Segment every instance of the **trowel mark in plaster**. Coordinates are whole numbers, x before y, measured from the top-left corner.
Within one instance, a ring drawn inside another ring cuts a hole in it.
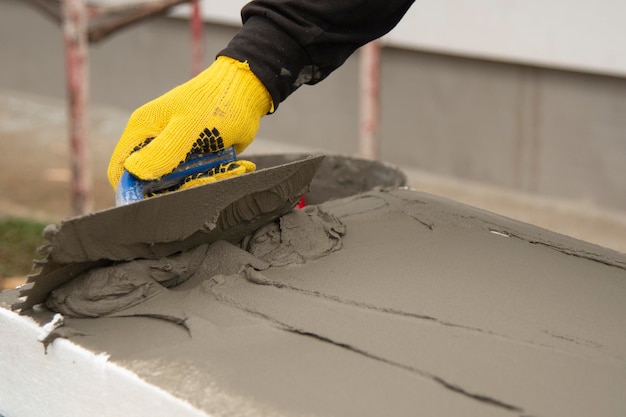
[[[438,204],[440,210],[447,215],[453,218],[459,218],[467,221],[474,222],[487,229],[490,233],[505,237],[513,237],[535,245],[542,245],[567,255],[574,256],[579,258],[593,261],[626,270],[626,263],[611,255],[613,251],[609,249],[598,247],[606,252],[605,254],[583,249],[577,250],[564,244],[540,238],[531,238],[529,233],[525,233],[521,230],[516,230],[501,224],[496,224],[480,217],[482,210],[459,203],[454,204],[460,205],[477,213],[477,215],[460,214],[460,213],[448,210]],[[400,194],[404,189],[396,189],[390,190],[385,194],[406,205],[417,200],[405,199]],[[533,225],[532,224],[520,224],[536,232],[534,235],[540,237],[545,230]],[[589,247],[595,247],[595,245],[566,236],[562,238],[575,241],[579,245],[586,245]],[[510,224],[515,221],[503,216],[487,212],[483,212],[493,216],[500,217],[506,224]],[[424,222],[418,218],[412,213],[407,212],[406,209],[402,209],[406,214],[424,224]],[[369,193],[360,195],[354,198],[367,198],[372,196]],[[417,201],[428,206],[433,206],[432,202],[421,201]],[[381,198],[380,199],[385,201],[387,206],[392,206],[388,201]],[[425,223],[427,227],[431,223]]]
[[[626,265],[618,260],[608,258],[604,255],[601,255],[593,252],[582,250],[576,250],[563,245],[545,240],[539,240],[531,239],[521,234],[518,234],[510,230],[506,230],[500,233],[505,233],[514,238],[525,241],[530,244],[535,245],[541,245],[562,253],[571,256],[600,263],[609,266],[615,267],[626,270]]]
[[[543,330],[543,334],[544,333],[548,335],[557,339],[563,340],[580,345],[600,349],[604,348],[604,346],[596,342],[571,336],[560,335],[551,331]]]
[[[378,210],[388,207],[390,205],[388,201],[381,197],[375,196],[368,194],[361,194],[356,196],[328,202],[323,204],[324,207],[332,208],[334,214],[337,218],[342,219],[367,213],[372,213]],[[350,208],[350,211],[345,213],[341,213],[340,207],[346,207]],[[376,205],[373,205],[372,201],[376,201]]]
[[[569,355],[571,353],[547,344],[538,343],[534,341],[522,340],[480,328],[444,321],[430,315],[414,313],[395,309],[382,307],[353,300],[345,299],[332,295],[316,291],[301,288],[282,282],[269,279],[261,273],[256,271],[249,271],[246,275],[246,279],[252,283],[262,285],[267,285],[292,291],[312,297],[322,298],[326,300],[382,313],[421,320],[426,320],[444,326],[462,329],[466,331],[478,333],[513,342],[531,347],[544,349]],[[416,221],[430,230],[434,230],[435,224],[423,220],[407,209],[395,209],[390,202],[378,197],[378,201],[383,201],[386,203],[377,207],[382,208],[387,208],[390,212],[403,214]],[[464,216],[464,219],[472,220],[472,223],[477,222],[481,225],[486,223],[472,216]],[[369,196],[363,195],[347,199],[345,200],[354,201],[361,200],[365,201]],[[334,206],[334,213],[340,204],[335,204],[335,202],[328,203]],[[397,201],[404,202],[405,200],[397,196],[393,196]],[[504,237],[511,237],[508,233],[497,233]],[[418,200],[416,204],[423,205],[427,203]],[[494,228],[489,228],[490,233],[498,230]],[[323,206],[328,207],[325,203]]]
[[[399,368],[429,379],[454,392],[479,401],[502,408],[509,411],[523,412],[523,409],[498,400],[485,395],[472,393],[433,374],[425,372],[419,369],[375,355],[345,343],[337,342],[329,338],[313,333],[294,328],[279,322],[275,322],[285,330],[300,335],[314,338],[315,339],[350,351],[366,357],[386,364],[395,367]]]
[[[307,304],[316,309],[320,307],[331,315],[342,309],[318,303],[298,302],[299,307],[295,311],[302,312],[303,316],[289,314],[285,316],[281,314],[284,310],[273,302],[263,302],[257,306],[255,300],[269,299],[266,297],[259,298],[259,292],[251,288],[245,289],[244,276],[231,276],[222,282],[225,286],[211,287],[205,285],[204,290],[209,289],[214,297],[220,301],[253,315],[266,320],[281,329],[303,335],[310,336],[325,342],[395,367],[401,369],[415,373],[468,397],[483,401],[495,399],[499,403],[516,407],[516,411],[520,411],[519,402],[511,399],[504,401],[500,400],[498,396],[488,396],[490,389],[469,390],[465,387],[469,380],[462,383],[454,383],[455,377],[445,376],[441,377],[437,368],[431,369],[418,364],[424,361],[417,359],[420,355],[412,359],[404,356],[393,357],[395,353],[385,350],[379,350],[376,346],[384,348],[384,345],[372,345],[372,349],[361,343],[365,340],[353,339],[348,335],[344,337],[343,333],[327,334],[324,324],[316,330],[315,320],[310,324],[314,327],[309,327],[306,317],[318,317],[314,312],[304,309]],[[273,300],[272,293],[284,300],[292,302],[295,298],[288,294],[280,296],[281,291],[269,288],[267,294]],[[254,273],[253,281],[270,285],[261,272],[249,271]],[[362,316],[357,310],[353,309],[353,313],[348,315],[357,319]],[[487,345],[491,343],[489,338],[484,338],[482,342]],[[546,349],[556,353],[563,353],[556,349]],[[569,355],[572,361],[576,362],[576,356]],[[406,361],[419,360],[415,364]],[[409,322],[405,322],[405,326],[412,326]],[[339,327],[346,329],[345,323]],[[305,321],[297,324],[303,317]],[[239,286],[232,281],[239,281]],[[530,347],[537,348],[536,344]]]
[[[269,279],[263,274],[255,270],[246,270],[245,278],[248,282],[259,285],[267,285],[296,292],[300,294],[312,297],[319,298],[338,303],[387,314],[403,317],[429,321],[446,326],[454,327],[483,333],[494,334],[481,329],[442,321],[435,317],[427,315],[423,315],[385,307],[379,307],[371,304],[343,298],[318,291],[309,290],[301,288],[282,282]]]
[[[413,313],[391,308],[378,306],[371,304],[349,299],[345,299],[337,296],[328,294],[318,291],[304,289],[283,282],[272,280],[267,277],[262,273],[252,268],[245,269],[245,279],[252,284],[269,286],[294,292],[303,295],[315,298],[320,298],[328,301],[376,312],[409,319],[423,320],[439,325],[458,329],[473,333],[485,335],[499,339],[524,345],[533,348],[540,348],[568,355],[572,353],[544,344],[522,340],[480,328],[445,321],[431,315]],[[560,339],[570,341],[574,341],[561,336]],[[559,337],[551,333],[545,332],[551,336],[559,338]],[[621,359],[613,355],[608,355],[617,359]],[[594,347],[588,343],[587,346]],[[224,279],[219,280],[223,283]]]
[[[460,394],[466,397],[498,407],[508,411],[517,412],[523,412],[522,408],[490,397],[482,394],[472,393],[436,375],[402,363],[388,359],[351,345],[337,341],[325,336],[294,327],[276,318],[238,302],[223,293],[216,291],[209,279],[203,283],[201,288],[205,291],[212,293],[218,301],[225,303],[269,322],[279,329],[295,334],[313,338],[324,343],[327,343],[365,357],[409,372],[415,375],[431,381],[455,393]],[[257,277],[249,282],[254,282],[261,274],[256,271],[252,273]],[[246,280],[249,271],[245,271]]]
[[[337,214],[336,218],[343,219],[367,213],[370,214],[374,214],[378,211],[385,208],[389,208],[391,205],[389,201],[381,197],[370,194],[363,194],[348,198],[342,199],[340,204],[337,204],[333,201],[323,204],[327,207],[333,207],[336,211],[337,207],[345,206],[352,207],[356,204],[357,206],[362,203],[365,207],[343,214]],[[432,231],[435,225],[434,223],[423,219],[416,214],[410,211],[411,206],[416,205],[424,205],[427,203],[417,200],[406,200],[402,199],[402,202],[409,206],[408,208],[402,208],[390,210],[394,212],[404,214]],[[367,202],[371,205],[373,201],[381,204],[375,204],[373,207],[367,206]],[[386,189],[377,189],[374,191],[382,192],[386,192]]]
[[[423,220],[416,215],[411,213],[407,213],[406,211],[402,211],[402,213],[413,219],[424,226],[430,230],[434,230],[434,223]]]
[[[413,313],[395,309],[377,306],[367,303],[346,299],[336,296],[293,286],[289,284],[272,280],[255,271],[246,275],[246,279],[253,284],[268,285],[293,291],[309,296],[323,298],[327,300],[392,315],[430,321],[444,326],[457,328],[488,335],[503,339],[538,347],[554,350],[553,347],[532,342],[523,341],[487,330],[445,321],[429,315]],[[383,198],[368,193],[341,200],[340,205],[333,202],[328,203],[323,206],[332,205],[334,209],[345,204],[351,207],[362,199],[363,203],[375,201],[383,204],[378,204],[372,209],[366,209],[335,216],[339,218],[345,218],[360,214],[371,214],[381,209],[385,208],[391,212],[402,214],[414,220],[431,231],[435,228],[434,222],[428,222],[409,210],[412,207],[396,209],[392,208],[391,202]],[[402,198],[391,193],[385,193],[404,205],[409,204],[409,206],[422,205],[427,205],[427,203],[419,200]],[[380,192],[385,192],[385,190],[376,190]]]
[[[481,226],[486,226],[487,230],[494,235],[509,238],[515,238],[534,245],[542,245],[567,255],[597,262],[622,269],[626,269],[626,265],[616,259],[589,251],[573,249],[565,245],[547,240],[532,239],[521,231],[517,232],[507,227],[484,220],[477,216],[467,215],[451,211],[445,211],[448,215],[478,223]],[[374,309],[378,311],[435,321],[440,324],[447,326],[461,328],[486,334],[501,338],[565,353],[551,346],[534,342],[523,341],[482,329],[445,322],[430,316],[413,314],[400,311],[391,311],[355,302],[353,305]],[[393,190],[388,190],[387,195],[404,205],[408,204],[413,205],[418,204],[432,207],[432,203],[413,199],[405,199]],[[556,338],[577,344],[599,349],[603,346],[593,342],[558,336],[545,330],[544,333]],[[408,211],[410,207],[406,209],[392,210],[396,212],[400,212],[417,221],[433,231],[435,224],[423,220],[413,213]],[[368,198],[369,193],[353,197],[353,199]],[[541,229],[535,226],[527,225],[540,233]],[[390,208],[392,203],[379,197]],[[292,289],[306,293],[307,291],[293,287]],[[613,358],[622,359],[614,355],[606,354]],[[326,299],[333,300],[334,296],[330,296]],[[338,299],[334,301],[342,302],[347,301]],[[480,212],[480,209],[470,208],[474,210]],[[502,216],[507,222],[511,220]],[[405,189],[395,189],[399,192]],[[586,245],[588,243],[576,241]],[[563,238],[574,239],[565,236]]]

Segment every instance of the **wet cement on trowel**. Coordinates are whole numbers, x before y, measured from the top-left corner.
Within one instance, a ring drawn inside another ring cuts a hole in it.
[[[51,243],[45,247],[47,256],[39,262],[43,266],[39,272],[28,277],[27,285],[21,290],[22,301],[11,307],[15,309],[26,310],[44,301],[50,291],[86,271],[118,262],[136,259],[159,259],[219,240],[237,243],[246,236],[291,210],[309,188],[311,181],[324,157],[323,155],[307,155],[280,165],[189,189],[170,193],[131,204],[65,220],[58,225],[53,225],[44,231],[44,235]]]
[[[612,416],[624,414],[626,377],[626,259],[624,255],[437,197],[406,189],[376,190],[312,207],[286,220],[291,214],[247,237],[240,246],[220,240],[171,259],[171,269],[160,263],[133,266],[131,283],[120,295],[154,281],[159,291],[110,314],[129,317],[66,318],[66,326],[84,335],[71,340],[96,352],[108,352],[110,360],[129,369],[147,381],[167,390],[212,415],[317,415]],[[78,298],[89,298],[90,291],[79,292]],[[86,309],[102,313],[100,304]],[[165,270],[178,272],[163,276]]]

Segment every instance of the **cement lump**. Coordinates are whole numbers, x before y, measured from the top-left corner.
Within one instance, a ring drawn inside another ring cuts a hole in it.
[[[317,259],[330,253],[341,249],[341,238],[346,232],[345,225],[335,217],[316,206],[309,206],[300,211],[293,211],[287,215],[281,217],[278,222],[273,222],[261,228],[248,238],[244,239],[242,246],[255,256],[267,262],[273,266],[282,266],[297,263],[304,263],[309,260]]]
[[[248,238],[244,238],[242,245],[257,259],[251,262],[247,256],[232,271],[233,259],[240,259],[229,252],[223,255],[215,248],[207,252],[207,245],[202,245],[185,252],[156,260],[139,259],[91,269],[53,290],[46,300],[47,307],[51,310],[72,317],[101,317],[115,315],[133,315],[138,313],[129,309],[147,301],[183,283],[197,273],[205,279],[213,278],[206,273],[211,270],[211,274],[224,275],[241,272],[254,265],[259,269],[305,262],[325,256],[341,248],[341,237],[345,232],[345,226],[335,217],[315,206],[304,210],[295,210],[263,227]],[[149,313],[149,307],[141,309],[140,315],[171,318],[172,314]],[[209,270],[203,263],[226,267]],[[178,314],[177,322],[184,322],[186,316]],[[255,270],[251,268],[245,272],[253,278]]]
[[[45,234],[50,240],[47,250],[47,257],[39,262],[42,267],[40,272],[29,277],[27,285],[20,291],[22,299],[11,308],[26,310],[43,301],[51,291],[71,279],[93,268],[108,266],[113,262],[137,259],[159,259],[206,244],[220,240],[236,243],[247,235],[291,210],[298,202],[302,194],[306,191],[324,156],[309,156],[266,169],[186,190],[170,193],[132,204],[66,220],[60,224],[46,229]]]
[[[169,288],[183,283],[197,271],[206,255],[206,245],[202,245],[192,250],[166,258],[162,258],[158,260],[137,260],[115,264],[109,266],[90,269],[72,280],[53,290],[46,300],[46,306],[53,311],[74,317],[97,317],[109,315],[131,307],[148,300]]]

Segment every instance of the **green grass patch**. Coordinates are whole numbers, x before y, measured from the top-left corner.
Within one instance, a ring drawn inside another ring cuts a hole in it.
[[[42,236],[42,231],[47,224],[25,219],[6,218],[8,219],[0,219],[0,278],[28,275],[32,269],[32,262],[37,256],[36,249],[46,242]]]

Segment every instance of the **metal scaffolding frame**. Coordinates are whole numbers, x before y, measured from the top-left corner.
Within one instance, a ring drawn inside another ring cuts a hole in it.
[[[379,119],[380,121],[380,89],[381,79],[380,75],[381,67],[381,45],[380,40],[375,40],[363,46],[360,52],[359,82],[360,90],[360,102],[359,156],[367,159],[371,159],[375,160],[380,158]]]
[[[89,131],[89,44],[99,42],[119,30],[153,17],[167,13],[174,6],[189,2],[193,8],[190,20],[192,51],[192,76],[202,70],[203,55],[202,40],[202,23],[199,0],[128,0],[111,3],[94,0],[26,0],[31,4],[59,24],[62,28],[65,49],[66,71],[66,80],[68,95],[68,115],[70,147],[72,207],[75,215],[87,213],[93,209],[93,189],[88,141]]]

